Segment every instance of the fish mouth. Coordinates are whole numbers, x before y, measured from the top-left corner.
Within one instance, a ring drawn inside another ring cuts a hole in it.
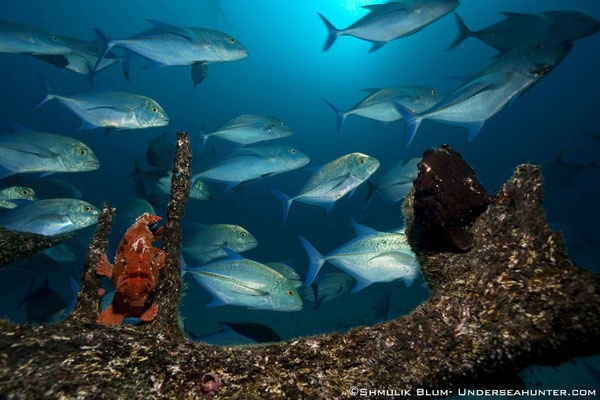
[[[147,273],[142,271],[137,271],[127,274],[124,280],[135,279],[149,279],[150,277],[151,276]]]

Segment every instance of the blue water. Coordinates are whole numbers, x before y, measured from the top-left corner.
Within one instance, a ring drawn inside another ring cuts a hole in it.
[[[449,77],[473,74],[490,63],[496,51],[471,38],[449,53],[445,50],[458,32],[453,17],[448,15],[414,35],[389,43],[375,53],[367,53],[371,43],[343,36],[325,54],[321,49],[327,33],[316,12],[324,13],[336,27],[345,27],[365,13],[359,6],[377,1],[328,0],[248,1],[221,1],[225,18],[212,13],[207,1],[112,1],[76,2],[65,0],[37,2],[2,1],[2,19],[28,24],[57,34],[91,40],[96,26],[111,38],[127,37],[150,26],[144,19],[153,18],[180,25],[213,28],[229,33],[247,47],[250,57],[236,62],[210,65],[208,76],[194,91],[188,67],[145,69],[139,56],[132,61],[130,83],[124,79],[118,65],[98,73],[94,81],[100,86],[147,96],[157,100],[171,117],[169,127],[104,134],[101,129],[78,133],[79,119],[57,102],[48,103],[34,113],[28,112],[40,99],[40,74],[58,94],[88,90],[86,77],[62,70],[28,56],[0,54],[0,131],[9,131],[8,122],[17,122],[36,130],[62,134],[83,140],[97,154],[102,168],[92,172],[56,175],[80,187],[85,200],[99,207],[106,200],[119,207],[136,194],[130,175],[136,158],[144,165],[146,149],[151,140],[166,131],[173,143],[176,130],[191,131],[193,149],[199,149],[198,128],[215,129],[238,114],[264,114],[276,116],[294,129],[294,135],[277,143],[294,146],[310,156],[312,165],[322,165],[342,155],[358,151],[379,158],[382,172],[401,159],[421,156],[424,150],[447,143],[462,153],[489,192],[495,192],[521,162],[541,164],[552,161],[564,149],[566,163],[583,166],[598,159],[600,146],[579,132],[583,129],[600,135],[596,120],[600,89],[600,33],[576,42],[574,49],[556,69],[515,102],[488,121],[474,142],[467,142],[465,128],[425,121],[410,147],[403,148],[405,127],[402,121],[386,124],[350,115],[341,132],[335,132],[335,115],[320,98],[325,98],[342,109],[349,108],[365,97],[360,89],[419,84],[449,93],[458,83]],[[363,207],[367,187],[361,185],[353,197],[339,200],[331,213],[310,205],[294,202],[287,224],[281,225],[282,206],[269,190],[274,187],[288,194],[296,193],[309,174],[300,170],[250,183],[224,194],[222,185],[210,185],[214,196],[209,202],[189,201],[184,228],[193,223],[233,223],[247,228],[259,241],[259,246],[243,256],[264,262],[290,260],[300,274],[305,274],[308,262],[296,236],[305,236],[323,253],[331,250],[353,238],[349,218],[382,231],[402,226],[401,204],[391,207],[377,195],[368,209]],[[199,337],[219,330],[218,320],[269,324],[284,339],[375,323],[377,303],[387,294],[391,298],[389,319],[408,313],[430,294],[421,278],[408,288],[401,282],[374,285],[356,294],[343,296],[313,311],[309,304],[301,313],[282,313],[246,310],[238,307],[203,309],[211,296],[188,277],[181,309],[189,328]],[[567,185],[546,188],[544,203],[549,221],[564,229],[572,258],[582,267],[600,272],[597,227],[600,220],[600,174],[597,166],[585,169]],[[17,308],[32,280],[48,275],[55,292],[68,292],[67,273],[79,280],[84,249],[94,228],[87,228],[71,246],[80,260],[60,265],[38,257],[26,262],[30,267],[2,271],[0,314],[20,323],[31,319],[24,306]],[[457,10],[471,29],[480,29],[501,19],[498,11],[531,12],[559,9],[579,10],[600,20],[600,3],[587,0],[464,0]],[[194,172],[213,161],[210,148],[222,146],[216,141],[194,157]],[[111,239],[111,259],[120,237],[116,232]]]

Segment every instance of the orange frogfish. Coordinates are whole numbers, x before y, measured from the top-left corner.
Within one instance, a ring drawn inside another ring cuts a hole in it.
[[[97,322],[104,325],[121,324],[124,319],[130,317],[139,318],[145,322],[153,321],[158,312],[158,306],[153,302],[154,292],[158,281],[159,271],[164,265],[165,255],[163,251],[153,246],[153,242],[158,240],[157,236],[162,232],[162,227],[153,232],[150,228],[162,218],[145,213],[137,219],[133,225],[126,231],[118,247],[113,265],[109,263],[107,256],[103,254],[96,268],[96,273],[101,276],[105,276],[111,279],[115,288],[115,294],[111,305],[98,316]]]

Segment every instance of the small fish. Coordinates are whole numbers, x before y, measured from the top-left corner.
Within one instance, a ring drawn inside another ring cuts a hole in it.
[[[459,30],[459,34],[447,50],[453,49],[469,37],[474,37],[496,49],[502,54],[507,52],[531,40],[553,40],[558,43],[572,41],[592,35],[600,30],[600,23],[593,18],[581,12],[567,10],[563,11],[547,11],[539,13],[530,14],[510,12],[499,12],[505,18],[501,21],[478,31],[470,30],[459,15],[454,13]]]
[[[3,179],[2,182],[8,185],[23,186],[33,189],[38,199],[63,198],[82,198],[82,191],[74,185],[70,183],[60,179],[44,177],[43,178],[17,174]]]
[[[108,39],[103,33],[96,29],[97,39],[101,46],[101,52],[98,63],[102,60],[105,54],[113,47],[120,47],[137,54],[149,60],[146,68],[181,65],[192,65],[199,62],[208,64],[212,63],[236,61],[247,57],[247,50],[234,38],[227,34],[214,30],[191,27],[183,27],[149,19],[148,21],[153,27],[130,38],[114,40]]]
[[[174,145],[169,140],[166,132],[159,136],[155,137],[150,143],[146,152],[146,159],[149,166],[161,169],[170,169],[172,166],[174,151]]]
[[[403,116],[394,108],[394,103],[399,103],[417,113],[423,112],[428,110],[442,98],[441,94],[435,90],[419,86],[398,86],[382,89],[363,89],[370,94],[363,100],[349,110],[345,111],[341,111],[327,100],[324,100],[336,114],[337,118],[337,131],[340,131],[346,119],[349,115],[356,115],[379,121],[388,122],[399,120]]]
[[[370,12],[346,29],[336,29],[320,12],[319,15],[325,24],[328,31],[328,35],[322,51],[327,51],[339,36],[353,36],[357,38],[372,42],[372,46],[369,52],[374,52],[390,41],[415,34],[423,28],[441,18],[455,9],[459,4],[459,0],[405,0],[401,1],[393,1],[381,4],[366,5],[362,7]]]
[[[415,255],[412,251],[406,237],[403,233],[391,232],[378,232],[371,228],[352,222],[358,237],[347,243],[325,256],[316,251],[308,241],[301,236],[300,239],[310,259],[310,265],[304,286],[309,287],[317,276],[322,265],[328,261],[354,277],[357,283],[350,293],[354,293],[376,282],[389,282],[399,279],[403,279],[408,287],[415,279],[419,270],[419,265]]]
[[[117,208],[117,217],[121,216],[127,219],[127,225],[128,227],[132,225],[138,217],[146,213],[151,215],[155,215],[156,213],[152,205],[145,200],[141,198],[134,197],[129,199],[121,208]]]
[[[99,64],[97,70],[93,69],[98,60],[99,48],[95,43],[68,37],[60,36],[59,39],[69,47],[71,51],[63,54],[41,55],[35,55],[36,58],[60,68],[66,69],[88,77],[91,84],[95,73],[119,62],[122,64],[125,76],[128,80],[128,59],[118,57],[111,53],[108,53]]]
[[[414,158],[401,161],[386,172],[383,176],[374,178],[368,181],[369,192],[368,193],[366,203],[369,203],[374,193],[377,192],[389,202],[393,205],[405,198],[412,187],[414,181],[417,177],[418,173],[418,165],[421,161],[421,158]]]
[[[302,299],[311,302],[315,302],[315,310],[321,305],[328,302],[349,292],[355,286],[356,282],[354,278],[346,273],[340,272],[328,273],[323,276],[316,279],[310,286],[306,287],[302,293]]]
[[[191,74],[192,81],[194,85],[194,89],[198,86],[196,85],[200,83],[207,77],[208,71],[208,66],[203,62],[197,62],[193,64],[192,63]]]
[[[251,144],[263,141],[273,140],[288,137],[293,134],[292,129],[287,126],[283,121],[273,117],[258,115],[240,115],[226,123],[215,131],[202,134],[203,146],[210,137],[218,137],[238,144],[245,145]]]
[[[360,153],[352,153],[341,157],[331,162],[320,168],[304,186],[300,193],[293,197],[290,197],[278,191],[273,189],[273,193],[281,200],[284,206],[284,215],[283,222],[285,223],[291,204],[296,200],[301,202],[323,206],[328,211],[333,207],[334,203],[346,194],[355,190],[358,186],[369,178],[379,167],[379,161],[373,157]]]
[[[570,163],[565,160],[565,150],[563,149],[555,159],[549,162],[543,163],[542,164],[541,172],[544,179],[544,186],[547,188],[561,186],[570,186],[574,185],[575,180],[580,173],[585,169],[594,167],[594,163],[591,163],[583,165],[578,165]]]
[[[71,50],[67,43],[64,42],[60,36],[48,33],[36,28],[31,27],[26,25],[12,22],[0,21],[0,53],[24,54],[37,55],[53,55],[69,53]]]
[[[36,195],[33,189],[27,187],[13,186],[0,190],[0,208],[4,208],[13,209],[19,205],[12,200],[17,200],[18,202],[25,201],[36,201],[37,199]]]
[[[58,95],[52,92],[44,81],[45,92],[42,101],[31,111],[35,110],[48,101],[56,99],[83,120],[83,124],[78,130],[88,130],[98,128],[125,130],[126,129],[141,129],[168,125],[169,119],[166,113],[156,101],[150,98],[135,94],[122,92],[97,90],[93,91],[67,95]]]
[[[294,286],[294,287],[298,288],[303,285],[303,280],[301,276],[291,267],[284,263],[278,262],[274,262],[272,263],[265,263],[266,266],[273,269],[281,274],[290,280]]]
[[[214,296],[214,300],[205,306],[212,307],[224,305],[235,305],[244,306],[254,309],[260,309],[278,311],[299,311],[302,307],[303,303],[292,283],[281,274],[262,264],[242,257],[227,248],[223,248],[229,257],[214,261],[202,267],[185,267],[184,272],[189,273],[207,290]]]
[[[32,173],[39,172],[46,174],[57,172],[78,172],[95,170],[99,168],[99,162],[96,156],[90,148],[80,141],[64,136],[49,133],[29,131],[18,132],[0,135],[0,179],[19,173]]]
[[[198,179],[191,184],[189,198],[202,201],[209,199],[211,195],[210,191],[206,183]]]
[[[265,145],[240,148],[236,149],[222,159],[218,161],[208,169],[193,176],[192,181],[199,179],[227,183],[226,191],[230,189],[242,182],[272,176],[300,168],[309,163],[310,160],[308,156],[296,149],[287,146],[275,145]]]
[[[84,201],[75,199],[46,199],[27,204],[8,211],[0,215],[0,225],[9,230],[34,233],[44,235],[57,235],[75,231],[97,223],[97,219],[100,213],[98,209],[92,205]]]
[[[190,235],[186,235],[182,247],[182,252],[187,256],[204,263],[217,258],[225,257],[227,254],[222,248],[226,247],[238,253],[250,250],[258,246],[258,241],[251,233],[241,226],[236,225],[224,224],[207,225],[195,224],[196,232]]]
[[[429,110],[418,114],[398,103],[393,104],[407,123],[407,129],[405,147],[411,143],[422,120],[429,119],[464,126],[469,129],[468,141],[474,140],[486,121],[539,81],[557,66],[572,49],[573,43],[562,43],[558,45],[535,41],[526,43],[504,55],[473,77],[466,83],[437,103]]]

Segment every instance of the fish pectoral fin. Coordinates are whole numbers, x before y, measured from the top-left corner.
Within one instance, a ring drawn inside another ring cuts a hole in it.
[[[350,174],[348,173],[343,175],[342,175],[330,181],[331,183],[336,182],[332,189],[335,189],[341,186],[350,176]]]
[[[233,292],[244,295],[249,296],[267,296],[271,293],[261,290],[257,289],[238,283],[232,282],[230,289]]]
[[[435,105],[428,113],[433,111],[437,111],[448,108],[465,101],[477,95],[486,91],[493,90],[499,87],[498,81],[494,80],[492,81],[481,81],[475,82],[461,89]]]
[[[87,111],[97,110],[102,109],[110,109],[114,110],[117,109],[113,106],[108,106],[108,105],[106,106],[100,106],[88,108]]]

